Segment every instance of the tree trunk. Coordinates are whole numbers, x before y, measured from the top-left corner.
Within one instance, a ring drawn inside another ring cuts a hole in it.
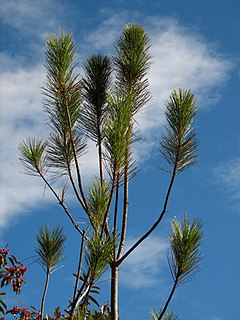
[[[118,304],[118,283],[119,267],[115,265],[112,265],[111,268],[111,320],[117,320],[119,319]]]

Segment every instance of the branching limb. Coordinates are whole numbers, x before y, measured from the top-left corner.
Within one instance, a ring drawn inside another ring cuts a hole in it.
[[[173,185],[175,179],[176,173],[173,172],[172,176],[167,192],[164,203],[163,209],[161,213],[156,221],[148,231],[140,238],[139,239],[125,254],[117,261],[118,265],[120,265],[136,248],[153,232],[157,227],[160,223],[164,216],[167,210],[169,199]]]
[[[20,159],[26,169],[26,173],[31,175],[35,175],[41,177],[47,187],[48,187],[55,197],[60,205],[63,209],[69,218],[75,229],[82,235],[84,234],[74,219],[68,209],[64,203],[63,197],[60,197],[52,186],[47,179],[44,174],[45,158],[44,152],[47,145],[45,141],[38,139],[32,138],[28,138],[19,145],[19,150],[21,155]]]
[[[83,236],[83,231],[81,230],[66,206],[63,201],[58,195],[51,185],[44,176],[40,173],[39,174],[40,176],[45,183],[54,195],[58,201],[58,202],[60,205],[64,210],[71,222],[75,229]]]
[[[172,168],[172,175],[165,199],[163,209],[155,223],[152,226],[118,261],[119,266],[127,257],[133,251],[155,230],[162,220],[167,210],[167,208],[174,181],[177,174],[194,164],[196,160],[197,143],[195,137],[196,135],[191,126],[196,114],[195,99],[190,90],[186,91],[179,89],[179,91],[174,90],[171,95],[169,100],[166,104],[167,107],[166,112],[166,116],[168,124],[167,134],[164,134],[160,143],[162,148],[161,153],[163,157]]]

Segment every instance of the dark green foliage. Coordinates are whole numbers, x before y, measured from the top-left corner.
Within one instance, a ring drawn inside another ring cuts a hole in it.
[[[65,236],[64,235],[63,229],[58,226],[52,231],[50,229],[48,225],[45,225],[44,227],[39,230],[39,232],[36,237],[38,246],[37,245],[36,252],[38,255],[38,260],[45,270],[50,270],[48,271],[53,272],[58,263],[63,259],[63,253],[64,247],[63,247],[66,240]]]
[[[45,154],[45,150],[47,145],[47,142],[42,139],[30,138],[26,138],[19,146],[19,150],[21,155],[20,159],[24,166],[26,170],[25,173],[31,175],[38,175],[43,173],[44,168],[46,160]]]
[[[75,45],[70,34],[62,34],[58,37],[50,36],[46,44],[46,58],[47,80],[45,87],[43,89],[43,93],[45,97],[44,103],[44,107],[49,117],[49,124],[52,130],[48,144],[47,154],[48,166],[60,169],[61,174],[69,172],[72,164],[83,152],[86,145],[78,130],[79,118],[81,113],[82,95],[82,86],[81,82],[77,80],[77,75],[73,74],[76,66],[74,63],[75,53]]]
[[[131,95],[133,101],[132,108],[132,114],[134,114],[149,101],[150,97],[148,89],[148,81],[146,76],[150,66],[150,59],[151,57],[149,53],[150,41],[143,27],[136,24],[130,24],[125,26],[121,35],[116,42],[115,46],[116,50],[116,54],[114,58],[114,64],[116,72],[117,84],[118,89],[128,95]]]
[[[168,124],[166,128],[166,134],[162,134],[162,139],[160,142],[162,148],[161,153],[162,155],[171,167],[176,173],[176,174],[186,169],[192,165],[196,162],[197,154],[196,155],[197,147],[196,134],[192,127],[193,120],[196,114],[195,99],[193,94],[190,90],[184,91],[181,88],[177,91],[175,90],[171,93],[170,98],[166,103],[166,117]]]
[[[89,188],[87,200],[89,211],[91,218],[91,220],[93,224],[96,231],[100,231],[101,226],[102,228],[103,219],[108,207],[109,199],[110,195],[109,186],[104,183],[102,185],[101,181],[97,178],[93,179],[93,180],[91,188]]]
[[[103,239],[102,239],[100,234],[98,233],[93,233],[91,237],[92,238],[87,239],[87,245],[85,251],[85,259],[86,269],[89,270],[89,275],[90,281],[96,281],[103,273],[107,268],[108,267],[110,262],[111,262],[112,254],[115,249],[115,239],[108,236],[107,236]]]
[[[107,108],[107,101],[108,91],[110,87],[111,75],[112,70],[111,65],[110,59],[106,56],[99,55],[97,56],[93,56],[88,59],[84,65],[85,76],[83,79],[83,88],[84,106],[83,113],[81,118],[82,125],[83,123],[83,128],[88,136],[94,141],[98,143],[101,143],[104,136],[103,130],[105,126],[106,122]]]
[[[132,135],[132,126],[133,128],[131,109],[132,101],[130,97],[123,94],[117,94],[119,95],[109,97],[109,110],[108,125],[105,130],[106,139],[104,145],[106,149],[105,158],[111,169],[110,171],[116,174],[120,174],[122,169],[129,164],[130,158],[130,139]]]

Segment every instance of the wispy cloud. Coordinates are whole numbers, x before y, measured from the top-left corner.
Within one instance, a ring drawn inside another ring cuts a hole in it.
[[[19,214],[34,205],[41,197],[43,188],[37,179],[32,179],[20,173],[22,169],[18,160],[18,145],[21,140],[32,134],[39,136],[44,136],[43,122],[44,116],[42,112],[41,101],[39,90],[44,74],[43,68],[40,65],[30,69],[31,70],[19,69],[3,73],[0,81],[1,95],[1,132],[0,136],[1,154],[1,164],[0,168],[1,184],[1,211],[0,227],[9,223],[14,216]]]
[[[239,213],[240,211],[240,157],[233,159],[226,163],[222,165],[220,165],[214,169],[214,175],[217,180],[218,184],[222,186],[226,193],[229,197],[235,208]]]
[[[126,286],[131,288],[135,288],[152,287],[158,285],[160,280],[157,275],[161,274],[161,270],[163,270],[163,266],[165,263],[166,255],[166,251],[168,248],[168,244],[167,240],[161,238],[156,236],[150,236],[124,261],[120,272],[121,282]],[[126,250],[134,244],[137,239],[130,238],[126,243]]]
[[[167,98],[172,89],[178,87],[191,88],[197,93],[199,109],[207,106],[201,102],[204,95],[204,101],[216,102],[212,97],[216,97],[216,88],[220,87],[227,78],[231,66],[227,60],[222,59],[204,39],[179,24],[176,20],[159,18],[145,17],[144,21],[152,42],[151,54],[153,58],[153,62],[149,77],[150,85],[153,98],[149,107],[140,114],[137,120],[141,128],[142,140],[136,147],[136,157],[143,161],[148,158],[159,137],[159,132],[164,119],[163,101]],[[42,194],[42,186],[38,179],[30,178],[20,174],[21,168],[18,159],[18,143],[24,138],[30,136],[46,136],[48,130],[45,124],[45,115],[42,111],[40,89],[44,80],[44,69],[37,59],[35,63],[24,67],[21,61],[25,56],[19,56],[18,62],[4,51],[1,55],[4,67],[1,77],[1,147],[3,151],[1,157],[1,208],[0,215],[1,227],[9,224],[11,219],[37,204]],[[59,18],[63,10],[61,6],[57,6],[57,11],[52,10],[55,2],[46,0],[33,2],[29,0],[19,1],[11,1],[4,2],[1,8],[4,23],[12,26],[27,34],[32,35],[32,30],[41,37],[34,37],[32,42],[25,45],[38,50],[45,32],[53,30],[59,23]],[[89,44],[91,43],[96,52],[104,50],[108,53],[113,42],[124,24],[130,21],[130,15],[125,12],[115,14],[108,12],[106,17],[93,31],[89,32],[81,47],[88,49],[85,54],[90,51]],[[93,159],[92,153],[87,153],[83,165],[85,176],[89,177],[91,172],[96,170],[96,163]]]
[[[141,129],[142,139],[141,143],[136,146],[136,155],[138,159],[145,159],[150,156],[150,151],[159,138],[159,130],[164,121],[164,103],[173,89],[180,88],[191,89],[196,95],[198,109],[205,109],[214,105],[221,99],[220,88],[228,81],[229,73],[233,66],[231,62],[223,57],[215,50],[213,45],[209,43],[199,34],[195,31],[180,24],[177,20],[172,18],[152,17],[142,17],[135,12],[132,16],[125,10],[117,14],[113,11],[103,10],[102,14],[105,18],[102,23],[86,36],[85,43],[87,50],[103,51],[109,54],[113,54],[113,45],[123,26],[130,21],[139,18],[143,24],[151,39],[151,47],[150,52],[152,56],[152,64],[149,75],[149,80],[152,97],[149,107],[144,110],[137,117],[137,121]]]
[[[59,2],[52,0],[38,0],[34,1],[28,0],[24,0],[20,1],[16,0],[10,0],[2,2],[1,7],[1,16],[2,22],[11,27],[15,29],[15,32],[20,33],[27,33],[28,36],[31,35],[35,37],[43,38],[44,34],[52,29],[60,26],[60,16],[63,12],[64,7]]]

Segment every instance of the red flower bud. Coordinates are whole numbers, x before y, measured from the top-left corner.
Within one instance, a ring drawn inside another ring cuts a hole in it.
[[[8,249],[0,249],[0,254],[5,255],[7,255],[8,254],[10,250]]]
[[[11,266],[13,267],[5,267],[5,268],[8,272],[12,272],[15,271],[15,267]]]
[[[14,306],[13,309],[7,311],[7,313],[12,313],[10,314],[16,315],[19,311],[19,307],[18,306]]]
[[[22,274],[22,275],[26,272],[28,268],[23,266],[21,268],[20,266],[20,270]]]

